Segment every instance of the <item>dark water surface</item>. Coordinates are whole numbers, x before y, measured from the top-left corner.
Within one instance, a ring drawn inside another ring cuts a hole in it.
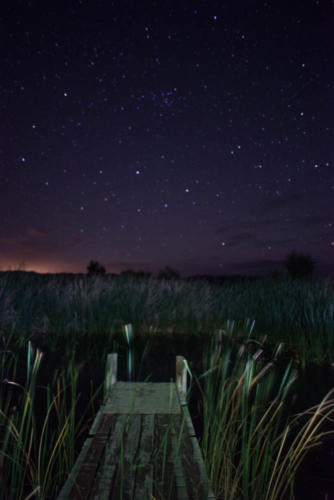
[[[296,492],[296,500],[334,500],[334,436],[324,437],[322,445],[309,452],[302,463],[297,476],[295,492]],[[298,379],[295,384],[294,391],[295,401],[291,408],[292,413],[304,410],[319,403],[324,396],[334,387],[334,368],[330,366],[310,366],[305,372],[300,374]],[[334,421],[325,423],[323,429],[326,431],[334,431]]]

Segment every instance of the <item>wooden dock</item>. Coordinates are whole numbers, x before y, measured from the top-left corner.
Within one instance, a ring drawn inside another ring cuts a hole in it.
[[[107,396],[95,419],[79,456],[68,478],[59,495],[58,500],[72,499],[143,500],[213,500],[201,453],[186,403],[185,397],[187,376],[184,358],[178,356],[176,363],[176,383],[141,383],[116,381],[117,363],[117,354],[108,355],[106,386]]]

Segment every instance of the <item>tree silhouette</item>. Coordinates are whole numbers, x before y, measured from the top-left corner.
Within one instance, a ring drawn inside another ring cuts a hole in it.
[[[293,251],[285,257],[285,264],[288,272],[291,277],[295,279],[306,278],[311,276],[315,267],[315,261],[308,255],[301,253],[297,253]]]
[[[88,265],[87,268],[88,275],[93,276],[100,275],[104,275],[106,271],[105,267],[99,264],[99,263],[100,262],[91,260]]]
[[[158,279],[162,279],[169,280],[173,279],[176,280],[180,278],[180,275],[178,271],[167,266],[162,271],[161,269],[158,275]]]

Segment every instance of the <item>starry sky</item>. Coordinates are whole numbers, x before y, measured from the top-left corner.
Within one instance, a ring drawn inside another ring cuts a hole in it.
[[[284,268],[284,258],[292,250],[312,255],[322,276],[334,276],[334,122],[334,3],[325,0],[265,1],[135,1],[71,0],[63,1],[5,0],[0,5],[0,216],[0,270],[19,268],[41,272],[85,272],[90,259],[98,260],[112,274],[128,269],[149,271],[154,274],[167,265],[178,270],[184,276],[203,274],[222,275],[259,275]]]

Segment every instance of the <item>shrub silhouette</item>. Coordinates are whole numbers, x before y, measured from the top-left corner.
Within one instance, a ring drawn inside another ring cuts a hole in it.
[[[297,253],[293,251],[285,257],[285,264],[288,272],[291,277],[295,279],[306,278],[311,276],[315,267],[315,263],[313,259],[308,255],[301,253]]]
[[[162,271],[161,269],[158,275],[158,279],[162,279],[169,280],[173,279],[176,280],[180,278],[180,275],[178,271],[171,268],[167,266]]]
[[[87,269],[88,275],[92,276],[99,275],[104,275],[106,272],[106,270],[104,266],[100,265],[98,261],[94,261],[92,259],[87,267]]]

